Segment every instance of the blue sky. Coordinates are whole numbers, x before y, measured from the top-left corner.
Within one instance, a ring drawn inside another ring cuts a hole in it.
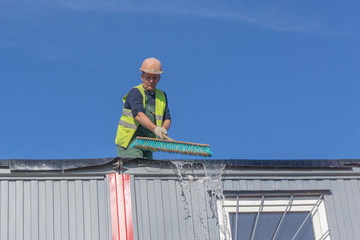
[[[122,107],[122,96],[140,82],[139,66],[146,57],[157,57],[163,64],[164,73],[158,87],[167,92],[172,120],[169,136],[177,140],[210,144],[215,159],[289,159],[360,158],[360,113],[359,109],[360,69],[360,1],[190,1],[82,0],[50,1],[40,0],[26,1],[0,0],[0,113],[0,159],[92,158],[116,156],[115,134]],[[154,158],[187,158],[183,155],[155,153]]]

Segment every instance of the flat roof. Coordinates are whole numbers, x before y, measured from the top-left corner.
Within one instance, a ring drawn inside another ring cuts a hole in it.
[[[121,159],[126,167],[127,163],[134,162],[151,165],[164,163],[169,164],[174,161],[189,163],[224,164],[229,167],[240,167],[263,168],[322,168],[337,169],[350,168],[360,166],[360,159],[306,159],[302,160],[298,159],[288,160],[267,160],[245,159],[188,159],[184,160],[178,159],[156,159],[152,160],[138,159]],[[113,164],[117,162],[120,158],[114,157],[108,158],[75,159],[0,159],[0,168],[7,168],[13,171],[36,171],[65,170],[94,167]]]

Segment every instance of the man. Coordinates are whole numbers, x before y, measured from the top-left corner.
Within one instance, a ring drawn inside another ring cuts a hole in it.
[[[170,127],[171,121],[166,94],[162,91],[156,88],[157,85],[160,80],[160,74],[163,74],[161,63],[160,61],[154,58],[149,58],[144,60],[140,69],[142,83],[130,90],[128,94],[123,97],[124,104],[121,118],[119,122],[115,143],[117,144],[118,157],[123,158],[143,158],[152,159],[153,156],[151,151],[137,149],[130,147],[137,136],[154,138],[167,139],[167,131]]]

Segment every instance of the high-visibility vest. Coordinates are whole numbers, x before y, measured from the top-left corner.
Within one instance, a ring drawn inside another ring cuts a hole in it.
[[[129,144],[139,125],[139,124],[135,119],[133,115],[131,110],[123,108],[122,115],[119,122],[115,142],[116,144],[125,148],[127,148]],[[164,92],[158,89],[155,89],[155,110],[156,126],[161,127],[163,123],[163,117],[166,105],[166,100]],[[134,88],[138,88],[143,97],[143,105],[145,109],[146,100],[145,93],[142,83]],[[123,98],[124,105],[128,94],[126,94]]]

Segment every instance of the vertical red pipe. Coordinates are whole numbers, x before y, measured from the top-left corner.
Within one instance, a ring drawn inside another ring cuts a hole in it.
[[[118,174],[116,174],[117,192],[117,204],[119,220],[118,225],[119,232],[120,238],[118,239],[122,240],[125,239],[127,240],[126,225],[126,220],[125,201],[125,196],[123,186],[123,176]]]
[[[117,191],[116,174],[109,174],[109,179],[110,199],[111,216],[112,234],[112,240],[118,240],[120,239],[119,232],[119,219],[117,201]]]
[[[133,230],[132,219],[131,200],[130,177],[131,176],[122,174],[114,174],[109,174],[110,194],[111,213],[112,233],[112,240],[133,240]]]
[[[122,175],[123,177],[123,185],[124,193],[125,205],[126,225],[128,240],[133,240],[133,229],[132,212],[131,197],[130,180],[130,176],[128,175]]]

